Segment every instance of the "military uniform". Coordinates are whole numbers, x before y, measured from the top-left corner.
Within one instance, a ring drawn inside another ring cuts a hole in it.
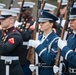
[[[67,65],[66,66],[68,67],[68,75],[76,75],[76,64],[75,64],[75,61],[76,61],[75,56],[76,56],[75,52],[76,52],[76,44],[75,44],[76,43],[76,35],[75,34],[70,35],[68,39],[68,45],[66,47],[64,47],[61,53],[62,56],[67,60]],[[66,57],[66,56],[68,56]],[[68,55],[67,55],[68,54]]]
[[[17,28],[21,34],[23,39],[23,47],[21,48],[22,52],[21,53],[21,59],[22,57],[21,61],[20,59],[21,65],[25,65],[24,64],[29,62],[26,58],[28,52],[27,45],[28,43],[26,42],[30,41],[28,40],[32,38],[31,37],[33,30],[30,29],[30,26],[32,26],[34,22],[34,21],[33,17],[30,17],[30,18],[23,22],[23,24],[17,27]],[[29,27],[28,25],[29,23]]]
[[[43,32],[43,34],[39,36],[39,39],[37,40],[29,40],[29,46],[31,46],[35,48],[35,51],[38,55],[39,60],[38,64],[34,64],[38,66],[39,71],[39,75],[54,75],[53,68],[53,66],[55,62],[55,58],[58,51],[57,42],[58,38],[59,38],[54,32],[52,29],[54,27],[51,27],[51,24],[54,20],[54,23],[57,19],[58,21],[58,18],[52,14],[47,11],[43,10],[42,9],[39,20],[41,28],[41,29]],[[49,22],[50,21],[52,22]],[[45,34],[46,33],[48,34]]]
[[[18,30],[19,30],[20,33],[21,33],[23,40],[23,45],[21,49],[23,51],[20,53],[21,55],[20,55],[21,57],[20,57],[20,63],[21,63],[21,65],[23,67],[23,71],[25,69],[25,71],[24,71],[25,73],[30,73],[31,72],[32,73],[29,68],[30,61],[25,58],[27,57],[27,53],[28,53],[27,45],[28,45],[28,41],[29,41],[29,39],[31,39],[33,30],[31,30],[31,28],[30,28],[33,24],[34,23],[34,18],[33,17],[30,17],[30,18],[26,19],[26,21],[24,21],[23,24],[17,27]],[[27,67],[27,70],[26,70]],[[25,71],[26,71],[26,72]]]
[[[66,41],[62,40],[60,40],[58,41],[58,45],[61,50],[61,55],[64,57],[65,61],[66,70],[68,70],[63,74],[66,75],[64,74],[71,75],[76,75],[76,62],[75,64],[76,58],[76,31],[74,30],[76,30],[75,26],[76,28],[75,23],[76,19],[76,15],[75,11],[76,13],[76,8],[72,8],[70,14],[69,18],[70,20],[70,26],[73,30],[73,34],[70,35],[67,40],[67,44]],[[73,29],[71,26],[71,25],[75,27]],[[73,22],[74,22],[74,23],[73,24]],[[63,44],[62,45],[62,43],[63,43]]]
[[[32,16],[33,6],[36,4],[33,2],[24,2],[24,4],[22,10],[22,17],[24,21],[22,25],[17,27],[17,28],[21,34],[23,39],[23,45],[21,49],[22,50],[21,54],[21,58],[20,62],[24,72],[24,75],[32,75],[32,73],[29,68],[30,61],[26,59],[28,51],[27,47],[29,39],[31,39],[33,30],[34,30],[33,27],[34,22],[34,18]],[[22,3],[23,2],[19,2],[17,3],[21,5]]]
[[[40,62],[39,71],[39,75],[48,75],[46,74],[50,75],[54,75],[53,68],[53,64],[54,66],[55,59],[57,52],[57,47],[58,49],[57,44],[58,37],[52,30],[52,34],[51,32],[48,37],[43,41],[45,42],[41,42],[43,43],[37,47],[36,50],[37,53],[39,57],[39,64]],[[42,34],[39,38],[40,41],[42,41],[42,36],[43,36]]]
[[[17,56],[18,58],[19,54],[20,51],[22,51],[18,49],[21,48],[22,44],[22,38],[19,32],[13,27],[11,27],[11,28],[7,30],[3,30],[3,33],[0,38],[0,56],[4,56],[2,57],[0,57],[0,75],[5,75],[5,67],[6,65],[5,64],[6,56],[11,57],[12,55],[11,61],[10,68],[9,73],[10,71],[9,75],[23,75],[23,73],[22,69],[20,65],[20,63],[18,59],[16,60],[12,59],[13,57]],[[8,60],[10,60],[9,58]],[[9,64],[9,63],[8,62],[8,64]]]

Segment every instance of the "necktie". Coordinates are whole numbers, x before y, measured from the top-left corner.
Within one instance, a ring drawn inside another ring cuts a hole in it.
[[[43,43],[45,39],[45,38],[44,36],[41,40],[41,43]]]

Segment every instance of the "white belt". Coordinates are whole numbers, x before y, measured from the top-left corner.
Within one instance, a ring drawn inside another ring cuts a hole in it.
[[[0,59],[5,61],[6,67],[6,75],[9,75],[9,69],[10,71],[9,67],[9,64],[11,64],[13,60],[18,60],[20,58],[17,56],[0,56]]]
[[[1,56],[0,59],[3,60],[19,60],[19,57],[17,56]]]
[[[23,45],[27,45],[28,47],[28,42],[23,42]]]

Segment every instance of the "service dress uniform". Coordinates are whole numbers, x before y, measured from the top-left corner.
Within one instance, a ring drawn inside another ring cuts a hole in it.
[[[23,75],[22,67],[21,69],[20,62],[19,62],[19,58],[17,56],[19,56],[18,52],[19,53],[19,48],[21,48],[22,45],[22,37],[18,31],[16,31],[16,29],[14,29],[14,27],[11,27],[10,29],[6,30],[3,31],[3,34],[1,35],[1,37],[0,37],[0,56],[2,57],[0,58],[0,75],[5,75],[5,68],[8,63],[10,65],[9,67],[10,67],[10,70],[9,70],[9,75]],[[9,60],[11,56],[11,64],[10,61],[8,62],[6,61],[6,64],[5,61],[6,59]],[[17,57],[17,58],[13,58],[13,57]],[[8,57],[7,57],[8,56]],[[13,58],[13,59],[12,58]]]
[[[65,47],[63,49],[61,53],[62,56],[65,57],[65,58],[67,61],[66,65],[67,64],[66,66],[68,67],[68,75],[76,75],[76,63],[75,65],[76,57],[75,59],[76,55],[76,52],[75,54],[76,50],[76,43],[75,45],[76,41],[76,34],[71,34],[68,39],[68,45]]]
[[[59,48],[61,48],[61,55],[64,57],[66,63],[65,63],[65,66],[66,66],[66,72],[64,73],[64,75],[67,74],[67,75],[76,75],[76,31],[75,30],[73,30],[73,34],[70,35],[67,40],[67,45],[66,42],[63,40],[59,42],[58,40],[58,46],[59,46]],[[76,27],[74,23],[75,23],[75,20],[76,20],[76,13],[75,12],[76,12],[76,8],[73,8],[71,10],[69,19],[70,19],[70,24],[72,24],[73,23],[73,26],[75,26]],[[61,43],[62,47],[60,46]],[[75,29],[74,27],[73,29]],[[62,43],[64,44],[62,45]],[[74,23],[73,22],[74,22]],[[71,26],[71,25],[70,25]],[[72,27],[71,27],[72,28]]]
[[[31,15],[30,17],[23,21],[23,24],[17,27],[17,30],[21,33],[23,40],[23,45],[21,49],[23,51],[19,54],[21,54],[20,61],[22,67],[25,73],[25,74],[30,75],[33,74],[32,73],[29,68],[30,61],[28,60],[27,59],[28,47],[27,47],[29,39],[31,39],[32,35],[34,29],[32,25],[33,25],[35,20],[34,19]],[[31,73],[31,74],[30,74],[30,73]]]
[[[20,59],[21,65],[22,65],[30,63],[29,62],[26,58],[28,51],[27,47],[29,39],[31,39],[32,33],[34,31],[29,28],[33,25],[34,21],[33,17],[32,16],[29,18],[25,20],[27,21],[24,21],[22,25],[18,26],[17,29],[21,34],[23,39],[23,45],[21,49],[22,50],[21,55],[21,61]],[[29,23],[29,27],[28,25]]]
[[[45,41],[42,37],[44,35],[42,35],[39,37],[40,41],[43,41],[44,40],[44,42],[42,42],[42,44],[36,48],[36,52],[38,53],[39,57],[39,62],[41,66],[39,66],[39,75],[48,75],[46,74],[50,75],[54,75],[53,68],[53,64],[54,66],[55,59],[57,52],[57,44],[58,36],[52,31],[46,38],[45,36]],[[42,40],[42,39],[43,39],[43,40]]]
[[[41,10],[40,18],[39,19],[40,25],[42,29],[40,30],[43,30],[43,34],[40,35],[38,40],[29,40],[29,46],[31,46],[35,48],[35,52],[38,54],[39,60],[38,64],[36,64],[38,67],[39,73],[38,71],[39,75],[54,75],[53,68],[54,63],[55,65],[55,58],[58,51],[58,49],[57,42],[59,37],[56,35],[52,29],[51,24],[54,19],[54,23],[58,18],[57,17],[47,11],[43,10],[42,12]],[[45,32],[47,32],[49,33],[45,35]],[[51,22],[49,22],[50,19]]]
[[[22,47],[22,42],[23,40],[21,34],[14,28],[14,24],[15,18],[13,17],[17,15],[17,13],[16,12],[6,9],[2,9],[4,10],[0,9],[1,11],[0,15],[4,17],[4,19],[1,23],[2,31],[2,33],[0,37],[0,75],[23,75],[23,73],[19,60],[19,52],[22,50],[18,50]]]
[[[20,53],[21,55],[20,59],[21,57],[20,61],[22,68],[24,72],[24,75],[32,75],[32,73],[30,69],[29,68],[30,61],[28,59],[27,61],[28,47],[27,47],[29,39],[31,39],[33,30],[34,30],[33,25],[35,20],[34,19],[32,15],[33,8],[35,4],[34,2],[24,2],[24,5],[22,9],[22,17],[24,21],[23,21],[22,25],[18,26],[17,28],[21,34],[23,39],[23,45],[21,49],[23,51]],[[21,4],[23,2],[18,2],[18,4]]]

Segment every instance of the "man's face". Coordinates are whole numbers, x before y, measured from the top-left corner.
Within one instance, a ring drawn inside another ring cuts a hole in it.
[[[76,31],[76,19],[71,19],[70,22],[70,28],[75,31]]]
[[[28,9],[22,12],[22,16],[24,19],[28,18],[31,14],[31,8],[30,10]]]
[[[2,28],[7,28],[10,24],[10,18],[7,18],[5,19],[1,22]]]

